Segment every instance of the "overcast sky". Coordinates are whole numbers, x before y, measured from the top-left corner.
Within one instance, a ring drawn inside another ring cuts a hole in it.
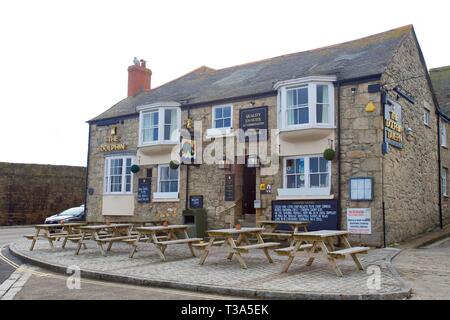
[[[279,55],[307,50],[355,39],[408,24],[414,25],[429,68],[450,65],[450,33],[449,1],[439,0],[417,1],[361,1],[284,1],[278,0],[260,1],[129,1],[27,1],[0,1],[0,161],[11,162],[75,165],[85,165],[88,139],[88,125],[84,122],[96,116],[126,96],[127,84],[127,69],[134,56],[145,59],[153,72],[152,87],[158,86],[203,65],[215,68],[221,68]]]

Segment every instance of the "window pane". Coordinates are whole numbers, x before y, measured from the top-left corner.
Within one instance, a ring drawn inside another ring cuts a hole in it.
[[[146,113],[147,114],[143,114],[143,128],[148,128],[150,125],[150,114]]]
[[[295,91],[291,90],[287,91],[287,106],[288,108],[294,105],[294,97]]]
[[[328,123],[328,105],[324,104],[317,104],[316,111],[316,119],[317,123]]]
[[[319,179],[320,181],[319,176],[321,175],[317,174],[310,174],[310,187],[319,187]]]
[[[169,182],[167,181],[161,181],[160,184],[160,188],[161,192],[169,192]]]
[[[151,113],[152,117],[153,121],[152,121],[154,126],[158,126],[159,122],[159,113],[157,112],[153,112]]]
[[[171,181],[169,184],[169,189],[170,191],[168,192],[178,192],[178,182],[176,181]]]
[[[312,158],[310,158],[310,172],[318,172],[318,158],[316,157]]]
[[[223,123],[223,119],[218,119],[220,120],[215,120],[215,128],[222,128],[224,127]]]
[[[328,94],[328,86],[326,85],[317,85],[317,103],[323,103],[327,104],[329,103]]]
[[[231,127],[231,118],[225,118],[223,121],[223,127],[226,128]]]
[[[215,108],[215,117],[216,119],[221,118],[222,118],[222,108]]]
[[[322,172],[326,172],[328,171],[327,166],[328,168],[328,162],[325,158],[321,157],[319,159],[319,171]]]
[[[298,99],[298,103],[299,105],[303,105],[308,104],[308,89],[306,87],[297,90]]]
[[[297,123],[300,124],[308,123],[309,121],[309,115],[308,108],[300,108],[299,111],[298,119],[299,119]]]
[[[303,175],[297,175],[296,178],[297,178],[296,180],[297,184],[297,188],[300,188],[305,187],[305,176]]]
[[[223,110],[223,116],[224,118],[231,117],[231,108],[229,105],[228,107],[224,107]]]
[[[294,175],[288,175],[287,178],[287,188],[296,188],[296,176]]]
[[[295,160],[293,159],[289,159],[287,160],[286,161],[286,173],[289,174],[295,173],[295,166],[294,164]]]
[[[304,173],[304,159],[302,158],[298,159],[296,159],[296,173]]]
[[[163,168],[162,166],[160,171],[161,175],[160,180],[168,180],[169,178],[169,172],[170,168],[165,166]]]
[[[170,169],[169,167],[169,179],[172,180],[178,180],[178,169]]]
[[[320,187],[328,187],[328,174],[320,174]]]
[[[158,128],[154,128],[152,132],[153,132],[153,134],[150,138],[151,141],[157,141],[159,139],[158,136]]]

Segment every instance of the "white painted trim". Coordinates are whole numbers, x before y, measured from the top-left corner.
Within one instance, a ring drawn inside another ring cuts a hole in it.
[[[181,104],[177,102],[173,101],[168,101],[164,102],[159,102],[150,104],[142,105],[136,107],[136,111],[140,112],[141,111],[146,111],[150,109],[154,109],[162,107],[181,107]]]
[[[177,144],[179,143],[181,123],[181,108],[174,106],[166,106],[162,107],[154,107],[145,109],[140,111],[139,117],[138,140],[138,147],[157,145],[166,144]],[[158,140],[156,141],[143,142],[142,130],[143,118],[144,114],[150,113],[157,111],[158,113]],[[164,110],[176,110],[176,123],[177,127],[174,132],[173,137],[169,140],[164,140]]]
[[[299,78],[280,81],[276,82],[273,87],[276,91],[277,90],[282,87],[296,86],[304,84],[307,84],[311,82],[333,82],[337,81],[337,77],[335,76],[319,75],[314,75],[316,76],[311,76]]]
[[[132,155],[120,155],[115,156],[106,156],[105,159],[104,164],[103,191],[103,195],[128,195],[133,194],[133,182],[134,176],[131,171],[131,180],[130,182],[131,186],[130,191],[126,192],[126,161],[129,157],[131,160],[131,165],[136,164],[136,157]],[[122,173],[121,175],[122,179],[122,183],[121,187],[122,191],[118,192],[111,192],[109,183],[111,178],[108,173],[110,166],[110,161],[114,159],[123,159],[122,166]],[[108,176],[108,183],[105,181]]]
[[[164,201],[173,200],[179,201],[178,194],[178,192],[154,192],[153,195],[154,201],[156,201],[156,202],[164,200]]]
[[[334,195],[330,194],[332,195],[323,195],[325,196],[319,195],[314,195],[316,196],[309,195],[303,196],[299,195],[295,196],[278,196],[277,195],[276,200],[315,200],[324,199],[322,200],[329,199],[334,199]]]
[[[162,198],[174,198],[174,194],[176,194],[176,198],[178,198],[179,191],[180,187],[180,168],[179,166],[177,170],[178,172],[178,179],[177,188],[178,186],[177,192],[161,192],[160,186],[161,170],[164,167],[170,167],[169,164],[159,164],[158,167],[157,187],[157,192],[154,192],[154,197],[154,198],[161,197],[160,194],[169,195]],[[155,197],[155,194],[156,195],[158,196]]]

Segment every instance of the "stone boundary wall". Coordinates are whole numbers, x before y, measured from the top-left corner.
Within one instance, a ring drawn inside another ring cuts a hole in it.
[[[9,163],[0,162],[0,225],[16,225],[35,224],[44,222],[45,218],[68,208],[84,204],[84,196],[86,172],[86,168],[82,167],[49,165],[29,164]]]

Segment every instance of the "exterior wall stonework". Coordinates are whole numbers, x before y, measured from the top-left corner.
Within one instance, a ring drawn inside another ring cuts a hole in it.
[[[403,42],[392,59],[382,78],[382,82],[388,90],[390,98],[396,99],[396,95],[390,90],[399,85],[415,97],[415,104],[410,104],[407,100],[400,97],[398,101],[402,106],[403,127],[413,129],[413,134],[409,137],[403,134],[403,149],[391,148],[389,153],[384,156],[383,166],[384,197],[386,216],[386,240],[387,244],[401,241],[437,226],[438,220],[438,182],[439,184],[437,153],[437,118],[431,92],[425,77],[427,71],[421,63],[418,49],[412,35],[408,35]],[[423,119],[424,108],[428,108],[430,112],[430,126],[425,125]]]

